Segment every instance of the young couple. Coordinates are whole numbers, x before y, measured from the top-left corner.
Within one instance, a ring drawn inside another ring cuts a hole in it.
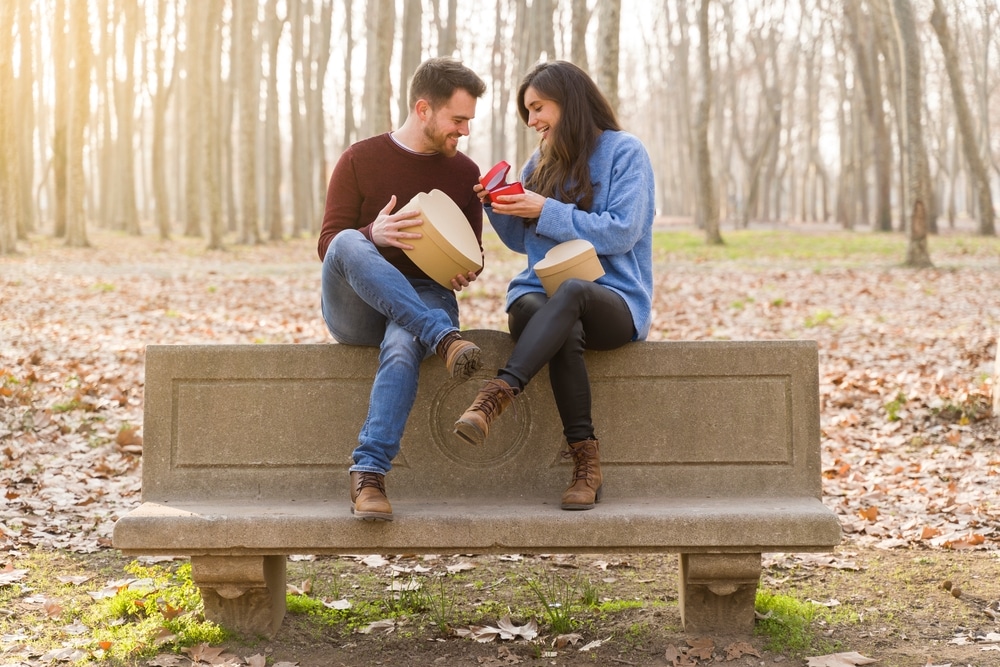
[[[620,128],[613,109],[586,72],[563,60],[538,64],[522,79],[516,102],[521,119],[538,133],[540,144],[521,171],[525,193],[487,198],[477,165],[457,149],[459,139],[466,135],[486,85],[473,71],[451,58],[432,58],[419,66],[410,84],[408,117],[398,130],[357,142],[342,155],[331,176],[317,254],[322,260],[322,314],[337,342],[381,348],[366,419],[360,431],[349,474],[353,515],[366,520],[392,520],[392,508],[385,491],[385,478],[396,455],[417,390],[420,362],[436,352],[453,378],[468,379],[480,368],[480,348],[460,336],[456,293],[477,279],[475,272],[453,276],[449,290],[428,277],[403,252],[420,234],[418,212],[394,212],[418,193],[438,188],[457,202],[481,245],[483,210],[505,245],[527,256],[527,267],[509,283],[506,306],[515,350],[494,378],[486,381],[472,405],[457,420],[454,433],[472,447],[483,443],[493,422],[546,364],[574,471],[570,486],[562,493],[562,509],[591,509],[600,500],[602,480],[598,442],[591,417],[591,394],[583,350],[609,350],[646,337],[650,328],[652,287],[651,232],[654,213],[654,182],[650,160],[641,142]],[[595,282],[568,280],[549,298],[531,267],[557,243],[584,238],[593,244],[606,274]]]

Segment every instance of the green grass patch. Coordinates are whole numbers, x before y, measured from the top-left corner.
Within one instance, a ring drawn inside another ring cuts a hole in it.
[[[826,652],[835,650],[835,646],[821,637],[821,631],[829,621],[834,620],[830,610],[823,606],[807,601],[802,601],[790,596],[762,591],[757,591],[755,607],[759,615],[755,628],[755,635],[767,637],[765,649],[775,652],[801,654],[807,652]]]
[[[707,245],[701,232],[687,230],[655,231],[654,236],[654,252],[668,260],[697,263],[724,262],[752,265],[756,264],[798,266],[819,269],[834,266],[848,267],[865,266],[900,266],[904,263],[908,239],[901,233],[880,234],[858,231],[842,231],[816,232],[796,230],[751,230],[724,230],[724,245]],[[963,235],[939,235],[930,237],[929,244],[932,261],[939,266],[972,261],[987,261],[1000,259],[1000,238]]]
[[[226,640],[230,636],[224,629],[204,618],[202,601],[197,588],[191,578],[191,567],[188,562],[173,569],[160,566],[145,567],[133,561],[125,570],[133,577],[123,581],[113,596],[101,600],[84,614],[82,622],[92,629],[91,636],[97,644],[96,657],[114,660],[151,656],[166,648],[174,649],[203,643],[216,644]]]

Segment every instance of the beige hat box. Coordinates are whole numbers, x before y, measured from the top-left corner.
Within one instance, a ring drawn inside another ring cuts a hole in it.
[[[593,281],[604,275],[604,271],[593,245],[586,240],[578,239],[559,244],[550,249],[543,258],[535,264],[534,270],[550,298],[564,281],[571,278]]]
[[[451,288],[451,281],[456,275],[479,271],[482,267],[482,256],[478,242],[468,220],[454,201],[442,191],[435,189],[427,193],[419,193],[399,211],[419,210],[423,224],[414,230],[421,234],[421,238],[408,240],[413,250],[404,250],[405,254],[426,274],[444,287]]]

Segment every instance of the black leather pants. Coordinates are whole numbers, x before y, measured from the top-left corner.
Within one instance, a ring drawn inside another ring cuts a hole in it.
[[[508,314],[510,332],[516,342],[512,355],[498,376],[513,386],[524,387],[547,363],[554,397],[563,425],[564,434],[569,443],[595,438],[591,415],[591,391],[583,354],[584,350],[611,350],[630,342],[635,333],[631,314],[623,299],[614,291],[589,281],[571,279],[562,284],[551,299],[543,293],[530,293],[521,297],[511,305]]]

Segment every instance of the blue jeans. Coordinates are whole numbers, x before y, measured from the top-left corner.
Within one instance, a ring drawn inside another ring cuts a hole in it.
[[[328,329],[339,343],[380,347],[379,363],[371,390],[367,417],[358,437],[358,447],[354,450],[351,471],[385,473],[391,469],[391,462],[399,452],[402,435],[416,396],[421,362],[435,352],[438,343],[449,333],[458,329],[458,306],[454,292],[432,280],[407,277],[383,258],[374,245],[359,232],[349,229],[336,235],[328,248],[322,267],[322,313]]]

